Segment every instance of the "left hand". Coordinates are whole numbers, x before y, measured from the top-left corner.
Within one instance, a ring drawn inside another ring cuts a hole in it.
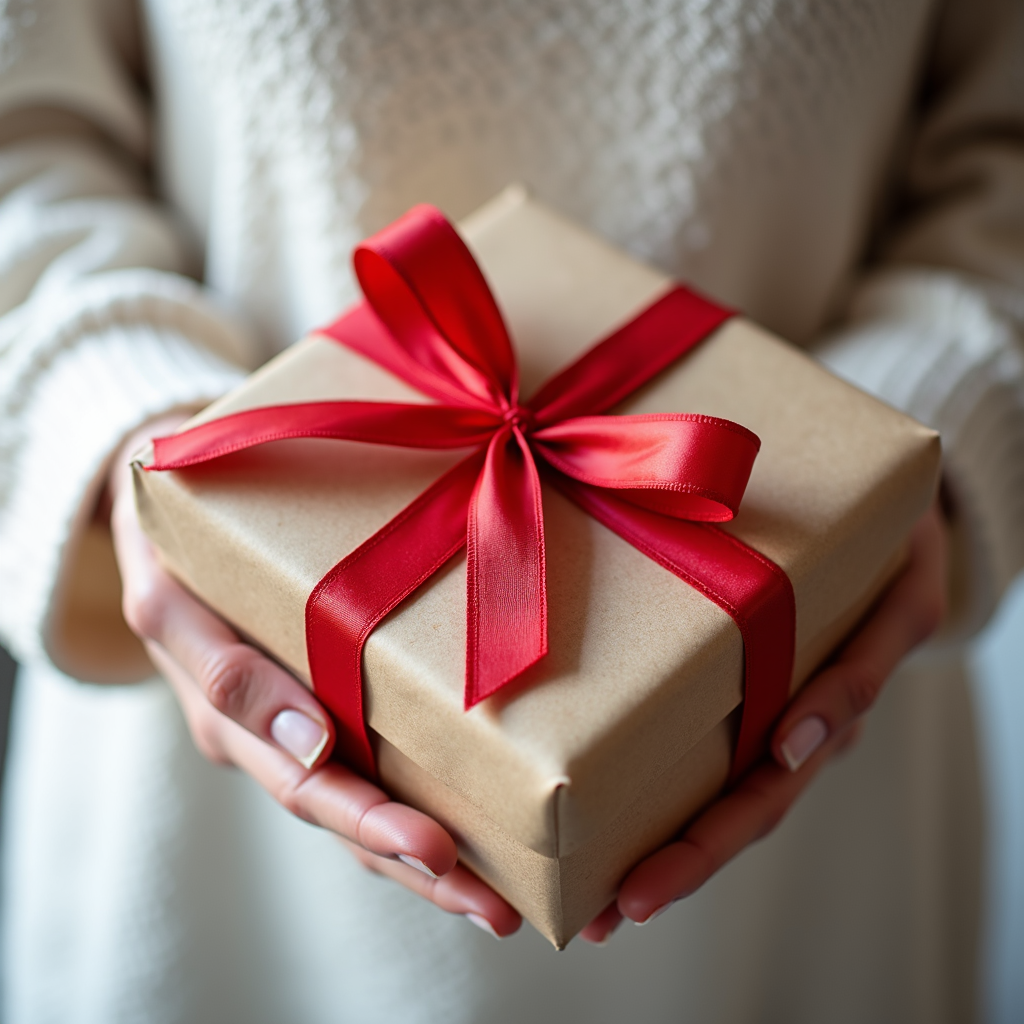
[[[165,676],[180,704],[187,725],[200,752],[214,763],[234,766],[247,773],[290,813],[336,834],[365,865],[388,876],[449,913],[460,914],[497,938],[513,933],[522,922],[518,912],[464,866],[457,864],[456,843],[443,827],[426,814],[390,799],[379,787],[330,758],[334,735],[330,716],[307,687],[244,640],[166,572],[141,527],[135,505],[128,457],[152,436],[172,432],[185,416],[170,414],[145,425],[126,440],[111,462],[106,505],[122,582],[124,618],[143,643],[153,665]]]
[[[911,534],[909,564],[870,616],[846,644],[835,661],[808,682],[792,702],[774,731],[770,756],[693,821],[679,839],[657,851],[634,868],[622,883],[617,900],[583,930],[582,937],[592,942],[604,942],[624,917],[643,924],[678,900],[690,895],[744,848],[771,833],[826,761],[856,740],[864,713],[871,707],[889,676],[908,653],[935,631],[945,614],[947,538],[945,521],[937,503],[919,521]]]

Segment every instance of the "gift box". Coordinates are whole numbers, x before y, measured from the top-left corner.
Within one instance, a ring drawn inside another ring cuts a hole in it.
[[[362,653],[362,708],[379,781],[392,795],[432,815],[455,836],[462,859],[560,948],[611,901],[628,868],[674,836],[728,781],[744,700],[744,640],[732,613],[610,527],[573,493],[542,473],[548,652],[508,685],[466,709],[467,573],[465,553],[453,556],[368,633]],[[933,497],[941,459],[937,434],[829,374],[811,358],[741,316],[734,316],[610,410],[617,415],[684,413],[733,421],[761,440],[738,515],[713,529],[748,546],[785,571],[795,603],[795,650],[783,682],[794,692],[842,641],[899,569],[909,531]],[[416,450],[317,437],[292,437],[241,450],[186,468],[151,473],[153,452],[142,453],[133,466],[141,521],[170,571],[244,635],[310,685],[307,612],[312,596],[334,568],[467,457],[466,450]],[[670,280],[512,188],[461,223],[460,230],[499,305],[513,342],[524,396],[667,294]],[[329,334],[314,331],[182,428],[212,423],[237,412],[285,404],[351,400],[429,404],[424,394]]]

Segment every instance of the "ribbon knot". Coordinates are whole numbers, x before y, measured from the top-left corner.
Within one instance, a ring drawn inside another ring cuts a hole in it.
[[[528,434],[534,429],[536,422],[533,412],[529,407],[518,404],[508,409],[503,413],[503,419],[505,423],[517,428],[524,434]]]
[[[433,207],[419,206],[356,248],[353,263],[366,300],[324,331],[435,400],[433,404],[333,401],[248,410],[155,441],[154,470],[178,469],[247,447],[286,437],[324,437],[423,449],[473,449],[469,455],[321,579],[306,604],[307,648],[314,687],[339,720],[339,740],[355,766],[372,772],[373,758],[363,719],[361,660],[364,642],[378,622],[464,546],[467,550],[467,637],[465,703],[467,708],[498,691],[544,656],[548,650],[544,522],[540,473],[586,511],[725,608],[739,623],[746,647],[747,702],[733,772],[743,770],[759,751],[765,730],[786,699],[792,661],[793,597],[784,573],[762,556],[708,525],[735,516],[760,443],[750,431],[730,421],[696,414],[604,415],[729,318],[732,313],[678,286],[545,384],[525,404],[519,403],[518,369],[503,318],[474,258],[447,220]]]

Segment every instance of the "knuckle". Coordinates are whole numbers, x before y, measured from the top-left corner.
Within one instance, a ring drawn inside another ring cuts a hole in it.
[[[845,683],[845,695],[851,718],[856,718],[862,715],[872,707],[877,696],[881,683],[877,673],[866,667],[858,667],[849,669]]]
[[[857,720],[847,730],[841,741],[839,748],[839,752],[844,753],[853,749],[859,742],[862,736],[864,728],[864,724],[863,720]]]
[[[317,825],[318,823],[311,809],[303,779],[297,782],[290,778],[280,780],[273,793],[274,798],[288,813],[310,824]]]
[[[703,842],[684,836],[684,841],[688,848],[688,856],[692,861],[694,873],[697,877],[707,878],[714,874],[718,867],[717,860]]]
[[[215,709],[232,718],[238,718],[247,704],[253,676],[252,659],[239,650],[233,649],[217,653],[203,666],[200,681],[210,703]]]

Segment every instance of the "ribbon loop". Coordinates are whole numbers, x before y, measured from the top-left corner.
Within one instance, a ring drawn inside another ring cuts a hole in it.
[[[346,402],[328,401],[256,408],[211,421],[183,433],[154,440],[155,469],[180,469],[256,445],[282,439],[318,437],[413,448],[441,450],[486,444],[501,421],[493,414],[473,408],[376,402]]]
[[[458,397],[499,407],[515,403],[518,391],[516,364],[502,316],[476,262],[448,221],[436,209],[421,204],[356,248],[353,259],[355,271],[365,296],[398,344],[426,374],[434,392],[445,401]]]
[[[564,474],[589,485],[613,490],[635,503],[677,518],[711,522],[730,521],[736,514],[760,445],[758,437],[739,425],[715,417],[681,414],[575,417],[541,429],[534,434],[534,445],[547,462]]]

